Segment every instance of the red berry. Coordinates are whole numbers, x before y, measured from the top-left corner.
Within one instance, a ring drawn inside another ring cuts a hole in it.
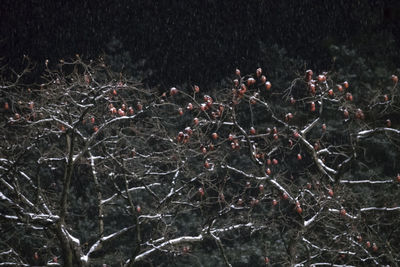
[[[250,86],[254,84],[256,83],[254,82],[256,82],[254,78],[249,78],[247,81],[247,85]]]
[[[391,78],[394,83],[397,83],[398,81],[398,77],[396,75],[392,75]]]
[[[267,79],[265,75],[262,75],[260,79],[261,83],[265,84],[266,80]]]
[[[256,76],[259,77],[260,77],[262,73],[262,69],[260,68],[259,67],[256,71]]]
[[[202,196],[204,196],[205,193],[203,188],[201,186],[198,190],[199,194]]]
[[[343,207],[340,211],[340,215],[345,216],[347,212],[346,211]]]
[[[310,105],[310,110],[313,112],[316,110],[315,103],[316,102],[311,102]]]
[[[297,213],[301,214],[302,212],[302,208],[300,206],[296,207],[296,209]]]
[[[173,86],[170,90],[170,95],[173,96],[178,93],[178,89],[174,87]]]
[[[329,189],[328,192],[329,196],[332,197],[333,197],[334,193],[332,189]]]
[[[212,137],[214,140],[218,139],[218,134],[214,132],[213,134],[212,132]]]
[[[265,81],[265,86],[266,90],[270,90],[272,86],[270,82],[268,80],[266,83]]]

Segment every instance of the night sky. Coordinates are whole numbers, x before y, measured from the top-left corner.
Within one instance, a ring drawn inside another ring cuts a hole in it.
[[[35,62],[42,62],[46,59],[56,63],[60,58],[67,59],[79,54],[86,59],[92,59],[104,54],[121,58],[117,64],[128,66],[138,62],[142,59],[146,60],[142,68],[151,70],[152,80],[159,82],[184,82],[194,80],[204,83],[217,81],[230,73],[238,66],[249,71],[260,65],[267,64],[269,48],[275,45],[285,49],[290,57],[302,59],[308,67],[324,69],[331,64],[332,59],[328,49],[330,45],[344,45],[369,53],[373,52],[384,55],[389,52],[375,49],[376,39],[385,42],[386,37],[394,39],[399,48],[400,5],[394,1],[351,1],[345,0],[329,1],[180,1],[18,1],[3,0],[0,8],[1,36],[0,40],[2,63],[17,68],[24,54],[28,55]],[[368,37],[378,34],[375,39]]]

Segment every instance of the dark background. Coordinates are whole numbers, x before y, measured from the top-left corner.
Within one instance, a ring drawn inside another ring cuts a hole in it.
[[[216,82],[233,72],[234,68],[239,67],[245,72],[253,71],[257,67],[274,67],[272,47],[283,49],[288,57],[298,59],[304,62],[304,68],[312,68],[320,71],[330,68],[333,56],[330,45],[344,45],[376,60],[384,60],[395,67],[399,61],[400,33],[400,1],[345,0],[259,1],[109,1],[102,0],[94,1],[26,1],[2,0],[0,12],[1,32],[0,44],[3,63],[16,68],[21,64],[22,55],[26,54],[42,67],[45,59],[49,59],[51,64],[61,59],[70,59],[79,54],[86,59],[93,59],[106,54],[114,67],[128,74],[141,69],[141,78],[150,84],[168,85],[187,82],[196,82],[203,86]]]

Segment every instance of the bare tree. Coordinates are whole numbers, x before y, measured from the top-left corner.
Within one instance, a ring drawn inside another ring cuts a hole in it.
[[[187,88],[171,88],[160,93],[111,72],[102,60],[86,64],[78,57],[74,62],[60,61],[53,71],[46,65],[43,84],[26,86],[21,81],[22,74],[15,74],[14,83],[4,79],[1,89],[2,106],[1,129],[0,187],[1,265],[46,265],[85,266],[101,264],[136,266],[185,262],[207,266],[216,263],[233,266],[242,261],[240,257],[256,256],[255,263],[297,266],[383,264],[398,266],[400,258],[399,243],[399,157],[400,131],[393,125],[399,113],[399,95],[396,76],[369,101],[353,99],[348,81],[334,81],[334,76],[324,72],[315,79],[311,70],[307,71],[305,77],[296,78],[286,90],[275,88],[260,69],[250,75],[243,75],[237,70],[229,87],[218,89],[214,95],[203,94],[197,85]],[[376,141],[388,147],[387,155],[391,155],[395,163],[389,171],[371,163]]]

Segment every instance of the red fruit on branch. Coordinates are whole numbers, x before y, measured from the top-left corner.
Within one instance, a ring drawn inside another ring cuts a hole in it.
[[[340,211],[340,215],[343,216],[345,216],[347,212],[346,211],[343,207]]]
[[[311,70],[307,70],[305,76],[306,83],[307,81],[308,83],[311,79],[312,81],[313,71]]]
[[[256,76],[259,77],[260,77],[262,73],[262,69],[260,68],[259,67],[256,71]]]
[[[199,124],[199,120],[196,116],[193,120],[194,124],[197,125]]]
[[[5,102],[4,107],[5,110],[9,110],[9,106],[8,102]]]
[[[199,89],[200,91],[199,86],[195,85],[194,85],[194,89],[195,93],[199,93]]]
[[[268,80],[266,83],[265,81],[265,89],[268,91],[271,89],[272,85]]]
[[[395,85],[398,81],[398,76],[394,75],[392,75],[391,78],[394,84],[395,82]]]
[[[272,161],[273,165],[277,165],[278,164],[278,160],[274,158]]]
[[[346,81],[344,81],[343,84],[346,89],[349,87],[349,83]]]
[[[260,192],[263,192],[264,190],[264,185],[262,184],[260,184],[259,187]]]
[[[298,160],[302,160],[302,158],[301,154],[297,154],[297,158]]]
[[[95,118],[93,117],[91,117],[90,121],[93,125],[95,122]]]
[[[310,108],[311,112],[314,112],[316,109],[315,102],[311,102],[310,104]]]
[[[250,129],[250,133],[251,135],[255,135],[256,133],[256,131],[254,127],[251,127]]]
[[[269,175],[271,175],[271,169],[269,168],[266,169],[266,174]]]
[[[342,93],[343,89],[342,85],[337,85],[337,88],[340,93],[341,91]]]
[[[205,193],[203,188],[201,186],[198,190],[199,194],[202,196],[204,196]]]
[[[187,110],[192,110],[193,108],[193,104],[192,103],[188,103],[187,108],[186,106]]]
[[[310,93],[313,95],[315,95],[316,91],[316,88],[314,84],[312,83],[309,84]]]
[[[392,123],[391,125],[391,120],[389,119],[387,119],[386,122],[387,127],[391,127]]]
[[[214,132],[215,133],[211,133],[213,134],[211,135],[214,140],[218,139],[218,134]]]
[[[241,73],[239,69],[236,69],[235,72],[236,75],[239,76],[240,76]]]
[[[384,100],[385,102],[389,101],[389,98],[387,94],[384,95]]]
[[[343,112],[344,117],[347,118],[349,117],[349,113],[347,109],[346,108]]]
[[[267,79],[265,75],[262,75],[260,79],[261,83],[266,84],[264,83],[268,80]]]
[[[134,115],[134,109],[131,107],[128,108],[129,115],[132,115],[130,116]]]
[[[296,206],[296,212],[300,214],[301,214],[303,210],[302,209],[299,205],[297,208]]]
[[[272,205],[275,206],[278,204],[278,201],[275,199],[272,200]]]
[[[366,247],[369,248],[371,247],[371,245],[370,241],[367,241],[366,243]]]
[[[318,81],[321,82],[325,82],[326,80],[326,76],[324,75],[318,75]]]
[[[178,93],[178,89],[176,87],[172,87],[170,90],[170,95],[173,96],[177,94]]]
[[[208,169],[210,168],[210,164],[208,160],[206,160],[204,164],[204,166],[207,170]]]
[[[328,191],[328,195],[331,197],[333,197],[334,193],[332,189],[329,189]]]
[[[256,83],[254,82],[256,82],[254,78],[249,78],[247,81],[247,86],[251,86],[252,85]]]
[[[121,109],[118,109],[118,115],[121,116],[125,116],[125,112]]]

